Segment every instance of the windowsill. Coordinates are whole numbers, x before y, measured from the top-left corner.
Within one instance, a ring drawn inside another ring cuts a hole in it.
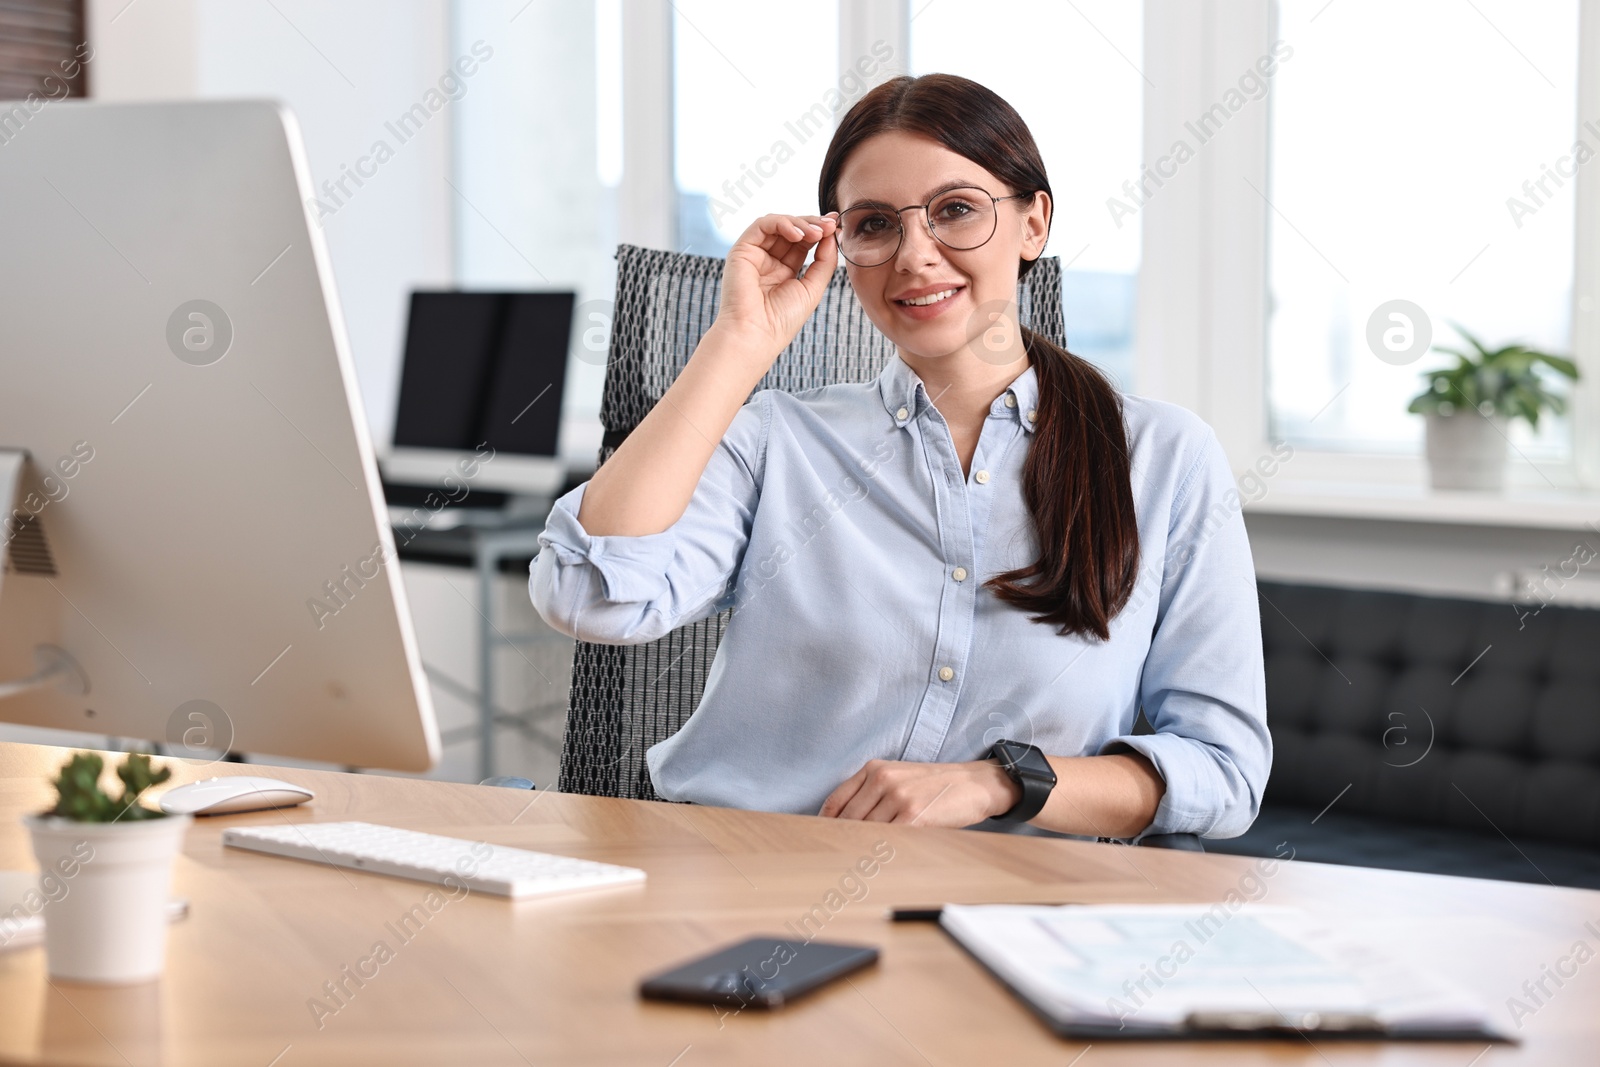
[[[1511,487],[1502,493],[1432,491],[1420,485],[1388,485],[1371,483],[1273,480],[1264,498],[1244,505],[1246,515],[1274,515],[1555,530],[1600,530],[1600,493],[1577,491],[1534,491]]]

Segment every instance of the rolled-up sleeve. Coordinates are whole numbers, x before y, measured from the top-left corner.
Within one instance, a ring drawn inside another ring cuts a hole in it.
[[[640,536],[591,536],[577,518],[588,482],[557,498],[539,540],[541,549],[530,565],[529,593],[534,606],[547,623],[560,632],[585,641],[628,645],[654,640],[677,628],[715,613],[729,593],[747,544],[758,501],[769,413],[769,397],[760,392],[739,411],[711,457],[682,517],[664,532]]]
[[[1266,721],[1264,671],[1254,570],[1238,493],[1221,446],[1207,428],[1203,448],[1175,493],[1164,555],[1159,613],[1142,675],[1140,703],[1155,733],[1117,737],[1101,751],[1135,750],[1150,760],[1165,781],[1165,792],[1151,825],[1141,834],[1192,833],[1215,838],[1238,837],[1254,822],[1270,768],[1272,747]]]

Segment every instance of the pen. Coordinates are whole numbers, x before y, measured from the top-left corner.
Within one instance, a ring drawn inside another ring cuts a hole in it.
[[[919,906],[891,907],[888,911],[888,918],[893,922],[938,922],[941,917],[943,905]],[[1070,905],[1080,903],[1071,901],[1035,902],[1003,902],[981,902],[986,903],[1008,904],[1027,907],[1050,907]]]

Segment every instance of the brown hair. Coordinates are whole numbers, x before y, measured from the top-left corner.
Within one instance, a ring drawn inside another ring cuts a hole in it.
[[[1023,339],[1039,383],[1038,422],[1024,468],[1024,498],[1033,519],[1040,555],[1032,564],[996,575],[985,584],[1002,600],[1035,614],[1034,621],[1057,625],[1061,634],[1089,634],[1107,640],[1110,620],[1127,604],[1135,585],[1139,560],[1139,540],[1130,477],[1130,453],[1119,395],[1098,368],[1025,327]],[[853,106],[837,128],[824,160],[819,183],[820,213],[838,210],[837,182],[845,160],[860,142],[886,131],[903,131],[927,136],[996,175],[1015,193],[1051,192],[1040,152],[1020,115],[1003,98],[976,82],[950,74],[931,74],[916,78],[901,76],[878,85]],[[1019,277],[1027,274],[1035,261],[1020,262]]]

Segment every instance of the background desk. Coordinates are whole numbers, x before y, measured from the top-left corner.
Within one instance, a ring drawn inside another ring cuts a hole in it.
[[[1477,1044],[1381,1045],[1316,1042],[1082,1045],[1057,1039],[931,924],[888,924],[886,906],[945,901],[1217,901],[1239,886],[1258,860],[939,829],[908,828],[359,775],[275,769],[269,773],[315,788],[317,800],[299,809],[197,821],[175,871],[175,891],[192,899],[192,917],[172,927],[166,975],[158,984],[111,990],[47,981],[42,948],[0,954],[0,1063],[294,1066],[305,1064],[632,1064],[647,1067],[772,1064],[1054,1064],[1243,1063],[1496,1065],[1594,1063],[1600,1052],[1600,960],[1591,960],[1524,1024],[1521,1048]],[[1600,892],[1284,862],[1267,881],[1265,901],[1314,908],[1371,924],[1397,951],[1463,981],[1505,1016],[1505,1001],[1582,939],[1600,948],[1582,923],[1600,920]],[[360,819],[637,866],[649,872],[648,886],[522,904],[475,894],[441,907],[408,942],[388,928],[430,892],[426,885],[221,848],[223,826],[284,821]],[[881,964],[784,1011],[719,1017],[711,1008],[643,1003],[634,994],[639,975],[739,937],[780,932],[840,889],[840,879],[881,840],[895,849],[860,898],[830,915],[820,937],[881,945]],[[33,866],[20,815],[48,806],[47,775],[66,750],[0,744],[0,867]],[[382,940],[394,953],[336,1014],[317,1020],[309,1005]],[[179,781],[261,768],[175,764]]]
[[[495,775],[495,725],[510,725],[552,750],[552,756],[559,758],[559,720],[554,739],[545,736],[527,713],[505,714],[499,711],[495,686],[494,653],[501,646],[525,646],[552,639],[570,644],[570,640],[545,627],[531,634],[503,628],[495,620],[495,577],[508,572],[526,581],[531,560],[539,550],[538,538],[549,510],[547,506],[535,517],[479,518],[447,529],[417,528],[398,523],[394,527],[398,557],[403,561],[471,566],[477,581],[477,692],[473,696],[478,707],[478,758],[475,782]]]

